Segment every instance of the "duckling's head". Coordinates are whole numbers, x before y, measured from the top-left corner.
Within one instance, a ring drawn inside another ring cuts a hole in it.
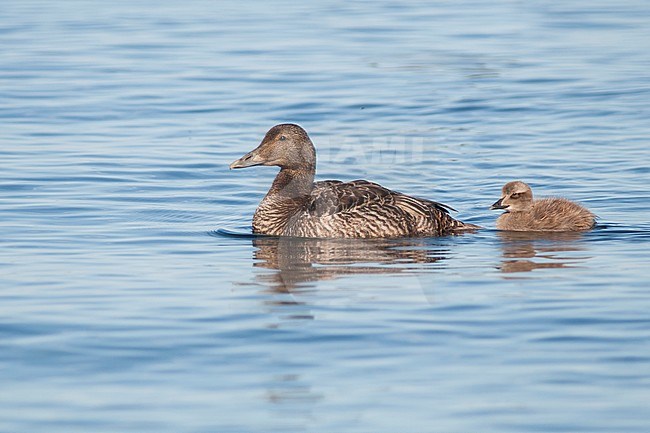
[[[533,200],[533,196],[531,188],[525,183],[521,181],[513,181],[504,185],[502,189],[502,197],[489,208],[492,210],[499,209],[503,209],[507,212],[518,212],[525,211],[531,208]]]
[[[271,128],[266,134],[259,146],[239,159],[230,164],[230,169],[244,168],[259,165],[274,166],[278,166],[284,169],[305,170],[315,170],[316,156],[314,147],[308,135],[304,129],[297,125],[293,124],[280,124]]]

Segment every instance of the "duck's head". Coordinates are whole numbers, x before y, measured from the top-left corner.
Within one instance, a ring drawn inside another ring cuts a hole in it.
[[[305,170],[314,170],[316,161],[316,156],[314,147],[308,135],[304,129],[297,125],[293,124],[280,124],[271,128],[266,134],[259,146],[239,159],[230,164],[230,169],[234,169],[243,168],[260,165],[273,166],[278,166],[284,169]]]
[[[502,197],[490,207],[491,210],[502,209],[506,210],[506,212],[511,212],[524,211],[530,208],[533,200],[533,196],[531,188],[525,183],[521,181],[513,181],[504,185],[502,189]]]

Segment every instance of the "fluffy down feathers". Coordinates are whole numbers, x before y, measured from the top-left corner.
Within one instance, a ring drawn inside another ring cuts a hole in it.
[[[506,212],[497,219],[496,227],[500,230],[523,231],[554,231],[558,232],[579,231],[584,231],[592,229],[596,224],[595,215],[585,208],[575,203],[563,198],[546,198],[544,199],[534,200],[529,211],[517,212]]]

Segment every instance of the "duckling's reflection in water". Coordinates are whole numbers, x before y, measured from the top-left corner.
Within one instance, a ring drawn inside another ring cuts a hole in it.
[[[421,264],[432,264],[443,260],[448,252],[427,242],[427,238],[361,240],[357,239],[313,239],[282,237],[258,237],[253,240],[253,245],[257,248],[253,257],[259,261],[253,266],[277,270],[272,274],[261,274],[257,276],[258,281],[268,286],[276,292],[288,292],[308,286],[310,282],[335,279],[343,276],[357,274],[393,274],[421,269]]]
[[[499,231],[498,235],[501,241],[503,260],[499,269],[504,273],[530,272],[536,269],[574,267],[578,262],[588,259],[589,257],[570,254],[561,254],[585,250],[581,243],[584,233],[576,232],[523,232]]]

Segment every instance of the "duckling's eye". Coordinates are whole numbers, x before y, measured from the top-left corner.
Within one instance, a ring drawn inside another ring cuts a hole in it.
[[[286,136],[282,135],[281,137],[280,135],[280,140],[283,141],[287,140],[286,139]]]
[[[511,193],[511,198],[516,199],[520,197],[521,193],[513,193],[512,195]]]

